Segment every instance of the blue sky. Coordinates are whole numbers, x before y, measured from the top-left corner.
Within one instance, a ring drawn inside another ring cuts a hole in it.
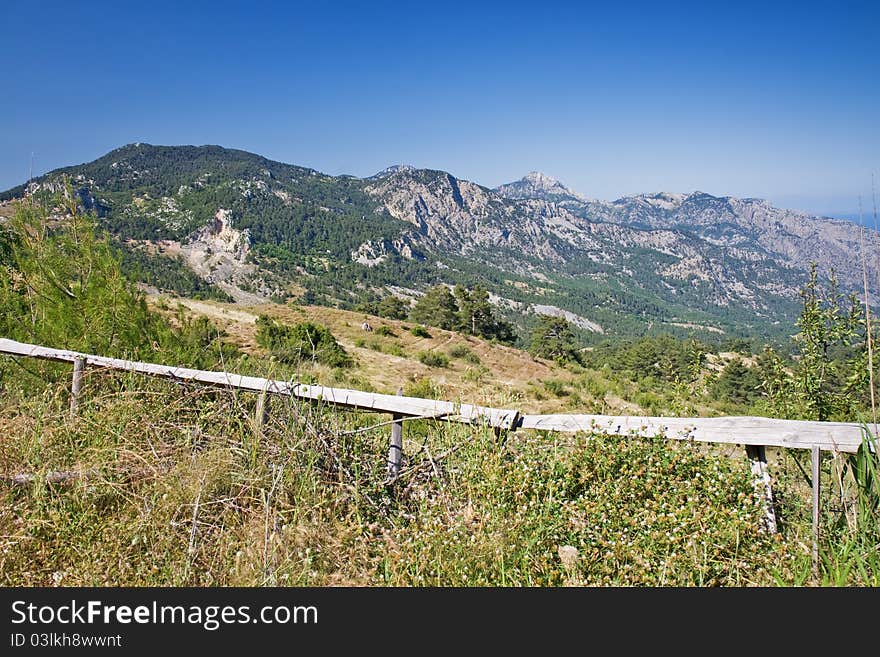
[[[640,192],[669,191],[764,197],[784,206],[822,213],[856,213],[859,193],[870,208],[871,174],[880,171],[878,116],[880,89],[880,3],[735,3],[391,2],[53,2],[6,0],[0,54],[0,190],[25,181],[33,155],[34,173],[91,160],[124,143],[221,144],[335,174],[369,175],[395,162],[442,169],[492,187],[534,170],[542,170],[588,196],[609,199]]]

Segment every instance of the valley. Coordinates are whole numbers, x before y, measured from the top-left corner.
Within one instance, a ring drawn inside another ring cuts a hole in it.
[[[405,289],[416,295],[437,283],[485,286],[498,309],[526,336],[546,306],[580,319],[573,324],[585,344],[594,344],[606,337],[672,334],[680,337],[751,336],[781,343],[800,306],[799,293],[814,262],[822,277],[834,273],[845,293],[861,289],[861,261],[850,254],[864,252],[872,300],[876,294],[878,236],[851,223],[776,208],[762,200],[719,197],[700,192],[686,194],[654,193],[608,201],[590,199],[536,171],[515,182],[491,189],[444,172],[396,165],[368,178],[326,175],[312,169],[270,161],[253,154],[214,146],[171,147],[132,143],[92,162],[55,171],[1,194],[0,199],[57,193],[67,179],[83,208],[93,212],[125,250],[138,250],[143,271],[185,267],[223,296],[248,304],[294,300],[354,311]],[[174,290],[173,277],[166,276],[161,289],[186,294],[193,286]]]

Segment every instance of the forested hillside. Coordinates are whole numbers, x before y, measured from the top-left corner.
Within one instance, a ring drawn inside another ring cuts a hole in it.
[[[29,192],[43,199],[60,191],[68,181],[82,209],[93,212],[125,253],[125,269],[154,287],[184,294],[248,302],[297,299],[340,308],[367,308],[392,294],[410,304],[430,287],[439,284],[486,288],[499,314],[514,327],[522,347],[541,316],[566,316],[583,342],[595,345],[607,336],[690,335],[712,341],[756,336],[781,342],[799,309],[798,290],[807,282],[811,259],[824,277],[834,268],[844,291],[859,289],[861,277],[852,254],[861,246],[856,225],[777,209],[756,199],[718,198],[704,193],[643,195],[610,202],[588,200],[549,178],[538,176],[492,190],[441,172],[396,166],[365,179],[331,175],[216,146],[157,146],[132,143],[92,162],[55,171],[0,195],[0,199],[18,198]],[[867,257],[868,280],[873,286],[875,258]],[[876,239],[869,235],[863,249],[876,249]],[[185,264],[205,285],[187,275],[180,265]]]
[[[520,431],[501,436],[477,426],[451,426],[429,420],[407,421],[402,476],[392,480],[386,475],[387,423],[367,414],[286,400],[270,402],[265,416],[253,395],[88,368],[75,414],[70,412],[70,365],[0,356],[0,522],[4,545],[0,578],[6,585],[702,585],[878,585],[878,468],[876,454],[826,455],[822,463],[824,500],[818,573],[811,571],[809,497],[803,481],[805,455],[789,449],[770,456],[782,531],[770,536],[762,526],[762,504],[743,453],[677,441]],[[708,344],[668,337],[637,339],[581,351],[564,318],[548,318],[535,327],[530,355],[478,334],[499,330],[478,291],[426,294],[422,310],[447,329],[369,314],[370,332],[361,327],[362,313],[293,304],[265,304],[250,311],[242,305],[145,296],[123,273],[113,241],[70,199],[65,219],[29,199],[0,226],[0,334],[22,341],[157,362],[388,391],[409,372],[418,376],[405,382],[408,395],[537,405],[541,408],[681,415],[750,412],[788,418],[866,420],[871,412],[868,337],[858,301],[838,294],[815,274],[804,288],[792,355],[756,350],[743,340],[730,345],[740,353],[714,353]],[[387,300],[380,308],[388,316],[402,309]]]

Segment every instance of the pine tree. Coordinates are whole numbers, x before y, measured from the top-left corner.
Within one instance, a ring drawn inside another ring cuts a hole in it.
[[[760,394],[760,378],[755,369],[747,367],[741,358],[737,357],[729,362],[715,382],[714,392],[717,397],[736,404],[747,404],[756,400]]]
[[[98,233],[90,217],[79,210],[75,199],[68,193],[63,217],[50,219],[48,209],[29,200],[22,201],[6,229],[3,266],[0,270],[0,332],[5,336],[48,346],[108,355],[132,355],[140,349],[149,349],[160,340],[165,327],[158,317],[149,311],[142,294],[124,276],[107,237]]]
[[[377,305],[376,312],[379,316],[391,319],[400,320],[406,319],[409,308],[408,304],[399,297],[392,295],[388,295],[381,300]]]
[[[539,325],[532,331],[530,352],[534,357],[551,359],[561,364],[568,362],[580,362],[580,355],[571,326],[567,320],[561,317],[554,317],[546,316],[541,318]]]
[[[411,321],[429,325],[448,330],[454,330],[458,324],[458,307],[455,298],[446,286],[438,285],[429,289],[418,301],[409,313]]]

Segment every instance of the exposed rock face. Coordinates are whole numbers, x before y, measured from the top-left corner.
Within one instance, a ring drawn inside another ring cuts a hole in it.
[[[424,260],[424,256],[418,250],[413,248],[412,242],[406,237],[394,240],[369,241],[363,243],[355,250],[350,253],[352,261],[369,267],[373,267],[386,262],[392,254],[397,254],[409,260]]]
[[[192,234],[188,240],[179,247],[180,252],[194,271],[207,281],[215,284],[239,302],[246,303],[262,303],[274,290],[259,289],[264,286],[255,285],[260,279],[258,267],[245,263],[250,246],[248,230],[240,231],[235,229],[231,212],[222,208],[217,211],[212,221]],[[256,287],[256,293],[242,289]]]
[[[600,333],[604,333],[604,329],[598,324],[576,314],[554,306],[535,304],[532,308],[535,313],[541,315],[555,317],[562,317],[572,324],[580,328],[594,332]]]
[[[636,322],[711,328],[712,323],[759,332],[772,325],[790,325],[799,308],[799,296],[812,260],[825,275],[834,267],[844,291],[861,291],[861,229],[855,224],[779,209],[760,199],[719,197],[700,192],[643,194],[610,201],[592,200],[537,171],[493,190],[439,171],[396,165],[368,178],[334,176],[215,146],[166,147],[138,144],[122,147],[93,162],[53,172],[0,195],[0,200],[65,190],[65,175],[83,207],[98,212],[102,224],[122,239],[173,242],[196,272],[241,300],[262,300],[287,286],[324,276],[319,263],[338,266],[344,274],[319,281],[328,299],[351,303],[366,289],[385,294],[403,283],[422,290],[427,284],[462,282],[486,286],[494,302],[514,312],[533,312],[537,305],[559,312],[586,330],[613,330],[624,322],[637,331]],[[865,232],[869,285],[876,294],[878,238],[874,231]],[[369,276],[347,268],[371,267]]]
[[[192,235],[189,245],[195,249],[202,249],[206,255],[217,254],[225,254],[240,262],[244,262],[250,247],[249,234],[247,230],[239,231],[233,228],[233,221],[230,211],[220,208],[215,215],[213,221]]]
[[[622,274],[637,288],[658,280],[668,288],[668,295],[681,294],[681,284],[699,290],[707,302],[723,308],[734,302],[753,307],[765,307],[768,294],[796,299],[801,278],[788,271],[808,268],[804,245],[783,230],[773,234],[773,226],[784,225],[789,213],[757,201],[722,199],[705,195],[654,194],[607,202],[586,200],[547,176],[533,173],[520,181],[492,190],[438,171],[397,168],[374,177],[366,188],[391,215],[416,227],[414,240],[425,250],[445,250],[480,258],[509,271],[528,274],[566,272],[570,276]],[[829,251],[851,248],[851,243],[841,235],[824,246]],[[783,213],[782,219],[764,219],[756,226],[755,217]],[[773,236],[769,245],[760,239],[765,233]],[[808,218],[792,216],[795,224]],[[717,219],[718,212],[724,212],[724,221]]]
[[[467,248],[467,242],[475,239],[477,244],[491,245],[504,238],[504,228],[495,224],[494,217],[500,203],[488,190],[470,182],[462,181],[442,172],[427,172],[410,168],[394,167],[386,174],[378,176],[375,182],[365,189],[368,193],[381,200],[384,208],[394,217],[413,224],[424,242],[453,244]]]
[[[532,171],[520,180],[497,187],[495,191],[508,198],[522,199],[526,198],[550,200],[555,197],[561,199],[571,198],[587,202],[588,199],[570,189],[554,178],[540,172]]]
[[[816,262],[820,271],[827,275],[833,269],[846,286],[857,290],[861,281],[860,242],[862,238],[860,227],[847,221],[816,217],[800,212],[773,207],[767,200],[751,198],[716,197],[699,191],[688,194],[657,193],[626,197],[610,202],[590,200],[569,190],[564,186],[540,174],[530,174],[521,180],[495,188],[498,193],[515,198],[547,199],[550,195],[559,207],[592,222],[610,223],[639,228],[645,231],[664,230],[690,234],[700,241],[681,253],[678,245],[667,242],[666,253],[679,253],[686,258],[659,271],[675,276],[695,276],[708,281],[716,262],[709,254],[714,251],[729,259],[750,263],[773,262],[785,268],[807,271],[811,262]],[[654,239],[641,236],[635,238],[640,246],[656,247]],[[877,281],[876,262],[868,263],[869,277]],[[796,295],[796,290],[788,289],[782,292],[788,296]],[[866,248],[877,250],[876,235],[874,244],[867,243]]]

